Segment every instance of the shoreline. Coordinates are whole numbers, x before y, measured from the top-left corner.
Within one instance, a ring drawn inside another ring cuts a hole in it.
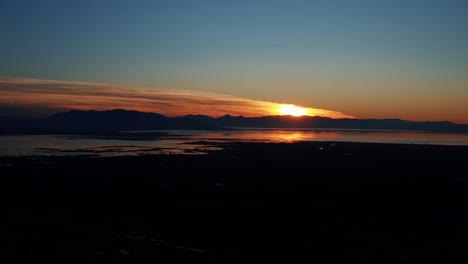
[[[358,145],[373,144],[385,147],[386,145],[419,146],[458,147],[468,147],[468,144],[453,143],[445,144],[438,142],[432,143],[429,141],[424,143],[420,142],[393,142],[365,141],[327,140],[263,139],[249,139],[216,137],[204,138],[191,137],[186,135],[167,135],[165,139],[144,137],[135,139],[131,138],[113,138],[87,137],[83,138],[79,137],[66,137],[62,138],[58,134],[59,143],[54,143],[53,139],[47,139],[51,142],[42,146],[31,147],[20,150],[8,150],[8,144],[5,152],[0,152],[0,158],[30,158],[67,156],[72,157],[76,156],[101,157],[136,156],[144,156],[174,154],[187,155],[205,155],[210,154],[213,150],[217,151],[228,145],[233,144],[241,145],[250,144],[283,144],[287,145],[308,144],[308,145],[333,143],[343,145],[351,144]],[[54,144],[66,144],[66,140],[103,140],[96,145],[88,145],[91,143],[79,144],[72,144],[68,146],[54,146]],[[109,144],[108,140],[123,140],[121,143]],[[50,135],[56,137],[57,135]]]
[[[180,262],[201,261],[258,261],[280,259],[300,259],[328,261],[468,260],[468,255],[464,247],[468,242],[468,177],[466,170],[467,146],[452,146],[327,142],[277,143],[249,143],[230,142],[220,143],[224,148],[205,155],[160,155],[107,157],[97,158],[66,156],[44,156],[37,158],[13,157],[0,157],[0,163],[9,166],[0,166],[2,207],[7,216],[7,230],[2,238],[9,246],[1,252],[0,258],[7,260],[36,260],[133,261],[144,260]]]

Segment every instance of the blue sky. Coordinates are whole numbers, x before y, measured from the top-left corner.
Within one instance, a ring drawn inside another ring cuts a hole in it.
[[[302,105],[336,110],[363,117],[404,117],[419,119],[425,111],[449,114],[454,113],[452,119],[463,120],[468,119],[460,116],[462,100],[468,98],[468,1],[459,0],[353,1],[339,0],[317,1],[257,1],[184,1],[176,0],[158,1],[82,0],[78,1],[46,0],[1,0],[0,5],[0,30],[2,37],[0,44],[0,77],[15,77],[97,82],[176,89],[200,90],[271,101],[293,103]],[[406,112],[395,112],[395,102],[401,108]]]

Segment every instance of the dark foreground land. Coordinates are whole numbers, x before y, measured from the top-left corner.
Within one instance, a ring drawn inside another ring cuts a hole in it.
[[[311,142],[292,144],[241,143],[222,143],[224,150],[201,156],[169,155],[100,158],[80,157],[0,157],[1,209],[3,214],[0,259],[60,261],[73,260],[106,261],[212,261],[225,260],[246,262],[250,261],[303,259],[326,261],[359,261],[468,260],[468,147]]]

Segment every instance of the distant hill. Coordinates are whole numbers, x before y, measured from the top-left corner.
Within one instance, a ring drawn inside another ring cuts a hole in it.
[[[223,127],[256,128],[313,128],[336,129],[370,129],[393,130],[411,130],[437,132],[453,132],[468,133],[468,125],[456,124],[448,121],[432,122],[418,122],[395,119],[334,119],[325,117],[313,116],[294,117],[290,116],[275,116],[253,117],[249,118],[241,116],[233,116],[227,115],[217,118],[213,118],[208,116],[198,115],[187,115],[186,118],[203,121],[204,123],[216,126]]]
[[[27,119],[0,117],[0,132],[5,133],[88,133],[108,131],[139,130],[217,130],[225,128],[302,128],[345,129],[372,129],[395,130],[413,130],[433,132],[451,132],[468,133],[468,125],[456,124],[448,121],[434,122],[416,122],[397,119],[336,119],[314,116],[293,117],[289,116],[275,116],[253,117],[233,116],[227,115],[217,118],[204,115],[189,115],[178,117],[167,117],[160,114],[117,109],[106,111],[83,111],[75,110],[59,113],[40,119]]]
[[[22,132],[26,131],[66,133],[70,132],[79,132],[77,133],[112,131],[137,130],[204,130],[219,129],[216,127],[197,120],[183,117],[170,118],[159,114],[118,109],[106,111],[97,111],[93,110],[87,111],[72,110],[68,112],[58,113],[42,119],[26,120],[11,120],[2,123],[0,118],[0,129],[5,132]]]

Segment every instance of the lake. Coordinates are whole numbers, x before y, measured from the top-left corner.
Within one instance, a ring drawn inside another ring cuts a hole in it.
[[[234,141],[257,142],[283,142],[316,141],[385,143],[408,144],[457,145],[468,145],[468,134],[438,133],[411,131],[365,130],[329,130],[307,129],[237,129],[221,131],[195,131],[183,130],[161,131],[143,131],[121,132],[122,137],[109,137],[84,135],[6,135],[0,136],[0,155],[80,155],[103,156],[126,155],[159,154],[164,153],[203,154],[220,148],[205,143],[209,142],[227,142]],[[164,135],[149,137],[150,132],[164,133]]]

